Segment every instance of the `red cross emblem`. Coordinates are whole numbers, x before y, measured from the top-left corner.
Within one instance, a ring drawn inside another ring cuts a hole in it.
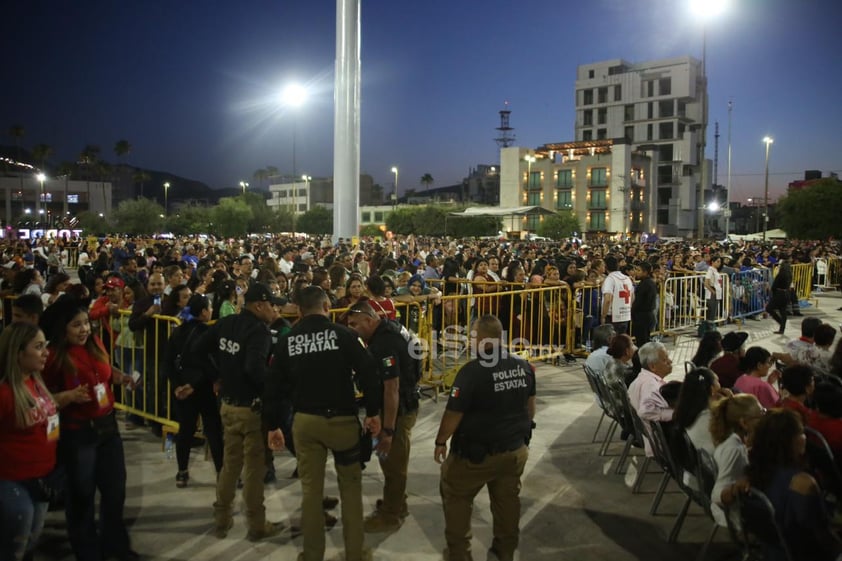
[[[618,298],[623,299],[626,305],[630,303],[630,297],[631,293],[629,289],[624,286],[623,289],[618,292]]]

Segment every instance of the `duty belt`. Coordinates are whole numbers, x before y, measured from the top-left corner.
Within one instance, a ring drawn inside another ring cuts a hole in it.
[[[352,416],[356,417],[358,414],[358,410],[351,408],[303,408],[298,410],[298,412],[330,418],[341,416]]]
[[[234,407],[238,407],[253,408],[255,402],[259,402],[258,398],[251,400],[240,400],[235,398],[227,397],[222,397],[221,402],[227,405]]]

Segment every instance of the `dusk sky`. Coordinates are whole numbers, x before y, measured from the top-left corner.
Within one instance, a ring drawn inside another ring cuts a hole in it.
[[[335,2],[328,0],[163,1],[159,0],[7,0],[0,25],[4,77],[0,94],[0,144],[13,145],[8,129],[17,123],[25,127],[24,147],[45,143],[55,148],[54,162],[75,159],[86,144],[100,145],[104,159],[114,162],[113,143],[126,138],[133,148],[127,163],[200,180],[214,188],[232,187],[268,164],[292,174],[293,121],[297,118],[297,174],[332,176]],[[636,62],[687,55],[702,57],[702,27],[685,0],[521,0],[364,0],[362,6],[362,98],[361,169],[390,191],[393,165],[400,167],[399,189],[419,188],[421,175],[431,173],[437,187],[459,182],[475,164],[496,164],[500,158],[494,139],[500,110],[508,99],[518,145],[531,147],[574,139],[574,85],[577,65],[615,58]],[[728,100],[733,99],[733,200],[763,195],[764,135],[775,137],[770,159],[770,193],[779,194],[806,169],[842,172],[842,47],[839,40],[842,6],[838,0],[731,0],[728,8],[707,26],[707,65],[710,88],[709,158],[713,158],[713,122],[720,121],[719,183],[726,184]],[[295,116],[279,102],[282,88],[295,80],[308,85],[312,95]]]

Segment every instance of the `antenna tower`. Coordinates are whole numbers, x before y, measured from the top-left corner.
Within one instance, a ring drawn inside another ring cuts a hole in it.
[[[504,109],[499,111],[500,121],[500,126],[496,128],[499,136],[494,139],[498,146],[498,147],[503,148],[509,147],[514,144],[516,138],[513,132],[514,130],[509,123],[510,113],[512,112],[508,109],[509,101],[504,101]]]

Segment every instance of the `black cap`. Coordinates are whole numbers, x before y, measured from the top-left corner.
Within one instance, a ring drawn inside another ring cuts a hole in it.
[[[255,283],[250,285],[244,296],[245,303],[256,302],[269,302],[275,305],[282,305],[286,302],[281,298],[274,295],[267,285],[260,283]]]

